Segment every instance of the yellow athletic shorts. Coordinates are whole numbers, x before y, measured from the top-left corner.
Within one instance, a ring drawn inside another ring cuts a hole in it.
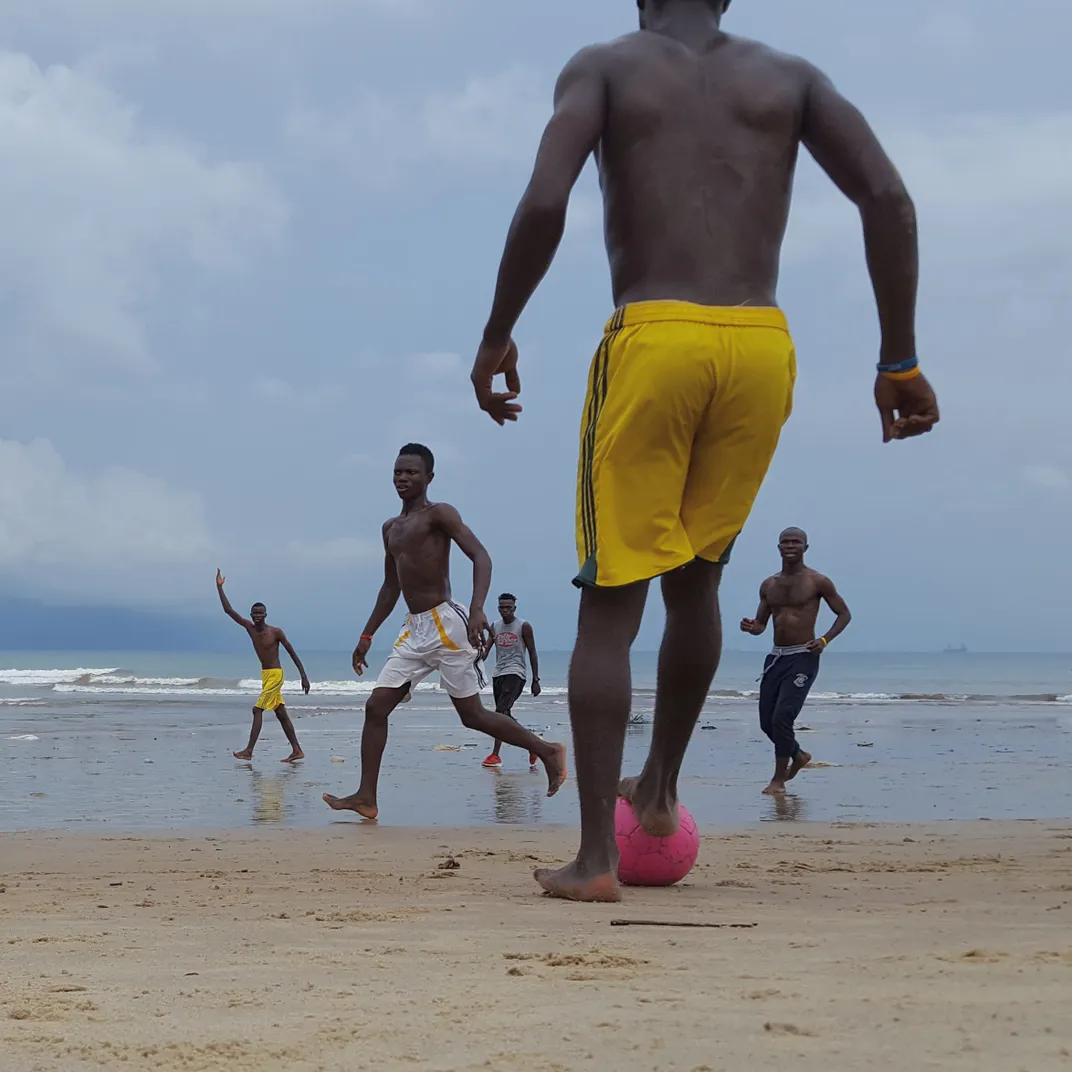
[[[282,669],[262,670],[262,691],[255,706],[263,710],[274,711],[284,703],[281,690],[284,682],[284,673]]]
[[[615,587],[655,577],[699,559],[725,564],[733,544],[745,524],[775,452],[783,425],[791,411],[796,372],[795,352],[783,313],[776,308],[714,307],[671,301],[634,302],[618,310],[609,322],[591,368],[582,423],[575,533],[581,570],[574,583],[582,586]]]

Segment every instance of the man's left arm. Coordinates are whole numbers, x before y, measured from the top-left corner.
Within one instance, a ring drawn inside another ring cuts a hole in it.
[[[522,628],[522,638],[527,650],[532,672],[532,684],[531,689],[533,697],[539,697],[541,690],[539,675],[539,660],[534,638],[534,631],[529,623],[525,622]]]
[[[822,651],[845,630],[851,621],[852,615],[845,601],[838,592],[833,582],[825,576],[820,576],[818,583],[819,594],[836,616],[833,626],[824,634],[809,644],[809,648],[814,651]]]
[[[481,651],[490,626],[484,610],[484,606],[490,587],[492,575],[492,561],[485,547],[464,522],[456,509],[446,504],[439,504],[435,507],[437,523],[473,564],[473,590],[469,613],[469,640],[475,650]]]
[[[512,221],[499,270],[493,304],[471,376],[480,406],[499,424],[516,420],[522,408],[514,402],[520,391],[516,351],[511,336],[521,314],[552,263],[564,233],[570,194],[589,156],[596,150],[603,132],[607,98],[602,49],[597,46],[580,51],[564,68],[555,87],[554,112],[541,140],[531,179]],[[493,377],[501,371],[507,375],[507,393],[497,395],[493,390]]]
[[[279,642],[288,653],[300,675],[302,687],[305,694],[308,695],[311,686],[303,665],[299,657],[283,631],[279,629]]]

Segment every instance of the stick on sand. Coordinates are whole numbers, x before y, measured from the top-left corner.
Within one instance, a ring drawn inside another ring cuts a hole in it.
[[[611,919],[610,926],[636,926],[659,927],[696,928],[727,929],[747,929],[754,928],[759,924],[753,923],[722,923],[645,920]]]

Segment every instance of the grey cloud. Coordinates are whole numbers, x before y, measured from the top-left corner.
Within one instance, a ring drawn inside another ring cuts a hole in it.
[[[585,174],[561,255],[518,329],[525,389],[521,424],[501,431],[474,409],[465,374],[487,310],[505,228],[527,175],[557,69],[577,47],[635,25],[633,0],[555,0],[533,5],[477,0],[377,8],[328,0],[147,5],[130,0],[10,0],[0,13],[0,28],[39,68],[26,85],[62,58],[78,94],[30,111],[0,88],[0,159],[13,168],[26,209],[12,210],[12,176],[0,174],[0,222],[13,237],[0,255],[5,382],[0,409],[8,443],[46,437],[83,483],[119,465],[161,483],[161,516],[173,518],[184,488],[197,490],[194,534],[155,566],[156,598],[173,603],[198,569],[211,602],[211,554],[222,555],[314,643],[345,648],[379,581],[379,524],[398,506],[388,476],[395,449],[407,438],[425,439],[441,458],[435,492],[458,506],[496,558],[496,584],[518,590],[546,645],[569,643],[576,603],[571,587],[576,431],[587,366],[610,305],[593,174]],[[1066,647],[1064,597],[1052,578],[1072,516],[1066,402],[1072,383],[1064,313],[1072,256],[1068,235],[1072,99],[1064,54],[1072,9],[1061,3],[941,0],[922,6],[736,0],[727,27],[813,58],[869,115],[902,169],[919,204],[923,253],[920,354],[942,394],[944,422],[926,441],[883,449],[870,395],[878,333],[856,216],[809,163],[802,166],[780,295],[794,327],[801,369],[796,411],[723,587],[726,614],[752,613],[758,581],[772,569],[774,535],[790,522],[809,529],[816,564],[834,575],[856,612],[850,647],[926,647],[964,640],[973,647]],[[26,384],[30,363],[53,355],[111,357],[110,374]],[[53,543],[53,561],[64,586],[96,583],[78,548]],[[70,178],[78,152],[97,164],[80,185]],[[25,555],[9,554],[4,576],[26,575]],[[660,620],[654,605],[640,642],[653,644]],[[457,562],[455,588],[464,597],[469,570]],[[58,272],[47,272],[50,250],[66,251]],[[153,62],[123,63],[142,46]]]

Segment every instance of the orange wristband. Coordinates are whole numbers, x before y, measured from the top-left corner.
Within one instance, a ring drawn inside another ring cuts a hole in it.
[[[921,376],[921,370],[918,365],[914,368],[903,372],[883,372],[882,376],[887,379],[894,381],[907,381]]]

